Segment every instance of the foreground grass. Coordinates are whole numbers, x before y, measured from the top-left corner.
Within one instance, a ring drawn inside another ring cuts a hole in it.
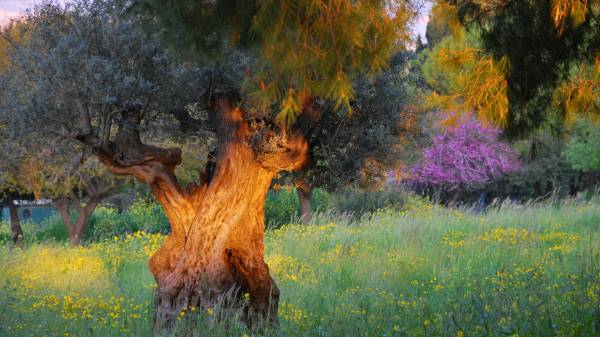
[[[560,205],[514,206],[480,215],[417,204],[402,213],[381,212],[354,224],[344,219],[322,219],[314,226],[290,225],[267,233],[267,261],[282,292],[278,325],[267,331],[251,331],[237,323],[223,324],[212,323],[215,312],[202,313],[192,310],[182,313],[181,330],[185,329],[184,321],[201,320],[196,335],[211,336],[600,336],[600,204],[567,202]],[[147,269],[146,259],[161,242],[161,235],[136,234],[74,250],[58,244],[32,244],[24,251],[13,250],[7,245],[0,247],[0,336],[147,336],[151,335],[153,280]]]

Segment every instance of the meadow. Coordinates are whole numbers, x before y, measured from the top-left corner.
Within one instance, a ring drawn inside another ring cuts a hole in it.
[[[357,219],[329,214],[316,216],[314,225],[305,226],[292,224],[268,230],[266,236],[266,259],[282,294],[277,325],[261,331],[248,329],[235,319],[217,311],[201,312],[194,307],[182,313],[174,335],[183,335],[189,320],[200,320],[200,327],[190,335],[207,336],[434,336],[600,336],[600,201],[567,201],[505,206],[482,213],[437,207],[417,199],[409,199],[403,211],[381,210]],[[60,242],[29,242],[23,251],[12,248],[8,242],[0,245],[0,336],[151,336],[154,282],[147,268],[147,259],[164,238],[161,234],[140,232],[115,237],[80,248],[71,248]]]

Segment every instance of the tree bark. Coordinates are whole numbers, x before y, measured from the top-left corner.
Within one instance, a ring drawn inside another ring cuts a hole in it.
[[[9,211],[9,215],[11,228],[11,237],[14,244],[19,248],[23,248],[24,235],[21,227],[18,213],[18,209],[14,202],[13,198],[10,194],[6,194],[4,199],[4,203],[8,207]]]
[[[300,205],[300,220],[301,224],[305,224],[305,225],[310,223],[312,219],[312,205],[311,207],[312,200],[312,196],[313,188],[307,184],[303,184],[302,186],[297,186],[296,189]]]
[[[138,130],[134,128],[120,128],[112,144],[96,149],[99,158],[114,174],[131,175],[149,184],[154,195],[165,211],[172,229],[161,248],[150,258],[149,267],[157,283],[154,331],[159,334],[173,326],[182,310],[190,307],[217,310],[243,309],[245,322],[262,322],[275,319],[278,305],[279,291],[264,260],[264,207],[267,193],[273,177],[282,170],[298,170],[307,160],[308,145],[301,135],[287,136],[285,132],[262,134],[272,140],[264,142],[269,148],[252,143],[251,136],[256,131],[244,119],[242,110],[231,105],[229,99],[222,97],[212,101],[209,116],[217,132],[217,149],[214,162],[209,163],[200,184],[181,188],[174,174],[174,168],[182,162],[180,149],[165,149],[143,144],[140,140]],[[130,110],[123,118],[130,121],[129,125],[139,125],[139,114]],[[278,149],[273,150],[274,139]]]

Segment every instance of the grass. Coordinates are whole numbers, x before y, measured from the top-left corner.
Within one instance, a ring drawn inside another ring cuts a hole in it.
[[[267,233],[267,261],[282,292],[278,325],[266,331],[251,331],[236,322],[212,323],[215,312],[201,313],[191,310],[183,314],[178,334],[187,328],[184,322],[199,320],[200,326],[193,335],[212,336],[584,336],[600,336],[600,203],[567,201],[559,203],[516,205],[491,210],[485,214],[439,208],[414,200],[403,212],[380,211],[357,222],[346,217],[320,216],[313,226],[288,225]],[[146,267],[147,258],[163,239],[159,234],[146,234],[142,232],[72,250],[60,243],[30,243],[25,251],[13,250],[7,243],[0,247],[0,336],[147,336],[151,334],[153,280]]]

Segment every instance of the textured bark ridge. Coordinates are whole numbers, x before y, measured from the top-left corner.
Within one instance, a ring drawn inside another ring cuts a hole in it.
[[[279,291],[269,273],[269,269],[264,260],[264,202],[273,177],[282,170],[298,170],[306,161],[308,147],[302,136],[270,135],[269,141],[261,141],[257,148],[253,129],[245,119],[241,109],[231,106],[229,100],[223,97],[213,101],[209,115],[216,129],[218,147],[215,161],[208,165],[200,184],[183,188],[178,183],[173,171],[181,159],[179,149],[164,149],[142,144],[136,129],[120,128],[114,143],[96,149],[99,157],[114,173],[132,175],[149,184],[157,200],[164,208],[173,230],[161,248],[150,259],[149,266],[157,282],[156,301],[155,332],[167,329],[174,323],[182,310],[190,307],[215,308],[225,300],[241,301],[246,296],[245,319],[250,323],[256,320],[275,319],[277,310]],[[131,120],[133,125],[140,116],[132,112],[123,117]],[[233,294],[233,298],[224,298]]]

